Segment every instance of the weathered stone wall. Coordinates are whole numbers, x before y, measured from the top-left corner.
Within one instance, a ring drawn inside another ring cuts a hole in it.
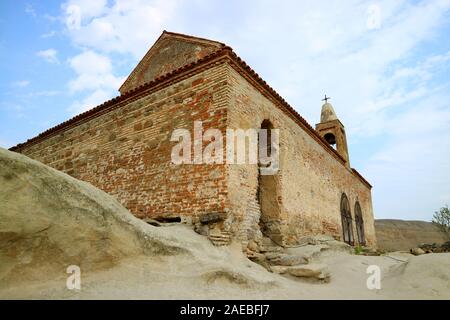
[[[269,227],[279,231],[285,243],[293,244],[302,236],[320,233],[330,234],[342,238],[342,231],[340,213],[340,204],[342,193],[346,193],[349,200],[354,221],[354,208],[356,200],[360,201],[365,227],[365,234],[368,245],[375,245],[372,205],[370,188],[366,185],[303,129],[235,70],[230,67],[230,82],[232,86],[231,99],[228,114],[228,127],[233,128],[259,128],[264,119],[268,119],[280,132],[280,172],[273,179],[276,183],[276,192],[274,198],[280,209],[279,217],[272,217],[274,225]],[[229,176],[229,195],[231,210],[235,221],[240,222],[234,225],[241,240],[245,242],[261,236],[259,224],[261,211],[257,200],[258,180],[258,165],[230,165]],[[353,229],[355,239],[358,239],[354,222]]]
[[[169,142],[174,129],[185,128],[193,132],[193,121],[203,121],[204,131],[210,127],[219,129],[225,132],[226,120],[226,104],[229,88],[227,84],[227,68],[221,64],[182,81],[166,87],[58,134],[19,150],[24,154],[71,175],[76,178],[86,181],[113,195],[137,217],[166,217],[175,216],[190,217],[208,213],[224,212],[226,208],[227,193],[226,184],[226,166],[221,164],[199,165],[175,165],[171,163],[171,151],[176,142]]]

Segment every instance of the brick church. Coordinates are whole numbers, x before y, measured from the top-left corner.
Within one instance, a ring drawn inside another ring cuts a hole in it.
[[[86,181],[114,196],[138,218],[164,221],[179,221],[189,224],[218,244],[226,244],[233,239],[245,245],[267,237],[283,245],[293,245],[306,235],[327,234],[353,245],[376,246],[370,185],[350,164],[344,125],[338,119],[332,105],[325,100],[321,112],[320,122],[313,128],[276,92],[225,44],[210,40],[164,31],[121,86],[119,96],[62,123],[11,149],[24,154],[79,179]],[[171,160],[171,152],[176,142],[171,141],[172,131],[181,128],[192,130],[196,121],[201,121],[204,129],[216,128],[225,134],[227,128],[279,128],[279,171],[272,175],[261,175],[258,164],[230,164],[224,163],[175,165]]]

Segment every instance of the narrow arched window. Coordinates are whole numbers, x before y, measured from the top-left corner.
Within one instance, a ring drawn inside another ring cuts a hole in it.
[[[264,151],[267,157],[271,157],[272,152],[271,135],[271,131],[273,128],[273,126],[271,122],[267,119],[265,119],[261,124],[261,129],[266,130],[266,136],[267,138],[265,144],[260,146],[260,147],[264,148]]]
[[[361,207],[358,201],[355,204],[355,221],[358,239],[358,243],[363,246],[365,245],[365,244],[364,223],[362,213]]]
[[[335,145],[336,143],[336,139],[333,133],[327,133],[324,135],[324,139],[331,145]]]
[[[350,205],[347,197],[344,192],[341,197],[341,205],[340,203],[341,217],[342,224],[343,238],[344,242],[345,242],[351,245],[354,245],[353,229],[352,222],[352,218],[350,209]]]

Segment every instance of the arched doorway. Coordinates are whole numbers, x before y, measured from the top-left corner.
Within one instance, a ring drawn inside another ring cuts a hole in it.
[[[361,207],[358,201],[355,204],[355,221],[357,233],[358,241],[359,245],[360,245],[364,246],[365,244],[364,223],[361,208]]]
[[[282,243],[282,237],[280,229],[280,209],[278,201],[278,175],[274,174],[268,175],[261,174],[261,168],[264,166],[268,166],[268,164],[264,165],[259,162],[258,167],[259,172],[258,177],[258,184],[257,197],[260,208],[260,218],[259,223],[260,229],[264,236],[266,236],[278,243]],[[261,144],[260,135],[258,138],[258,147],[263,149],[260,151],[270,157],[274,147],[271,144],[271,129],[275,128],[269,120],[264,120],[261,124],[261,129],[267,130],[267,140],[265,144]]]
[[[344,242],[345,242],[351,245],[354,245],[353,229],[352,224],[352,218],[350,209],[350,205],[347,197],[344,192],[341,197],[341,205],[340,203],[341,215],[342,224],[343,238]]]

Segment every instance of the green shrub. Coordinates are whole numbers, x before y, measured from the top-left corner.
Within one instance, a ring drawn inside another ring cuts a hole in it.
[[[438,212],[437,210],[433,216],[432,222],[440,227],[442,231],[446,232],[449,236],[450,234],[450,212],[447,204],[446,206],[442,207]]]
[[[363,252],[363,248],[359,245],[357,246],[355,246],[354,251],[355,249],[355,254],[359,255],[360,254]]]

